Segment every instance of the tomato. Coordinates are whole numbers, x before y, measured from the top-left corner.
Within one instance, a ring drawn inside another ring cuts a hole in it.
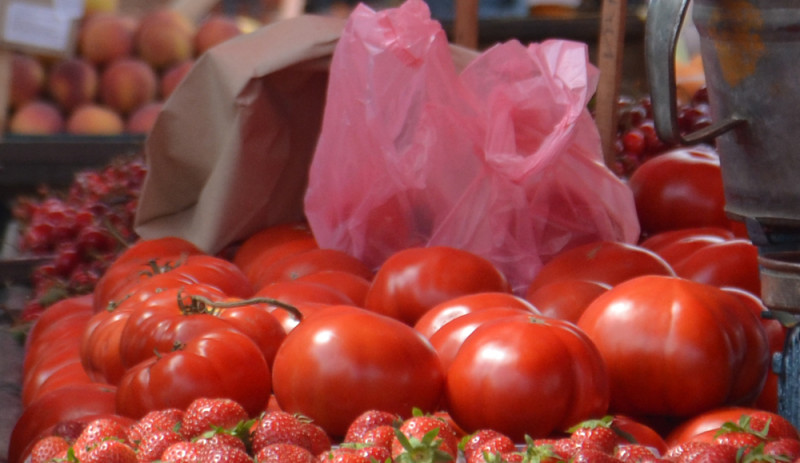
[[[392,255],[381,265],[373,279],[363,305],[370,310],[402,321],[413,326],[426,311],[440,303],[461,295],[483,292],[511,292],[510,286],[505,276],[490,261],[468,251],[444,246],[409,248],[399,251]]]
[[[721,287],[726,286],[738,287],[757,295],[761,295],[760,273],[758,259],[758,248],[748,240],[742,239],[735,239],[717,243],[710,244],[699,249],[676,264],[674,268],[676,274],[682,277],[703,283]]]
[[[23,386],[21,398],[23,406],[28,406],[39,397],[52,390],[78,383],[89,383],[93,382],[86,373],[81,364],[80,356],[75,356],[60,364],[57,368],[52,371],[40,382]]]
[[[579,279],[566,279],[547,284],[534,289],[526,294],[525,298],[538,309],[540,313],[548,317],[562,319],[575,323],[588,305],[598,296],[612,287],[605,283]]]
[[[538,312],[522,306],[518,307],[512,305],[488,307],[458,317],[446,323],[431,335],[430,340],[431,344],[437,352],[442,363],[443,368],[447,371],[464,341],[481,325],[490,320],[520,314],[537,314]]]
[[[526,435],[535,438],[544,437],[592,417],[606,414],[609,402],[609,379],[600,354],[590,339],[572,323],[536,315],[521,314],[492,320],[482,324],[466,338],[446,373],[446,401],[450,414],[458,425],[469,433],[484,428],[491,428],[506,434],[517,442],[523,442]]]
[[[23,405],[27,405],[43,383],[56,372],[65,366],[71,363],[80,363],[79,347],[77,333],[71,343],[66,345],[56,345],[59,349],[54,349],[49,351],[38,359],[23,376],[21,397]]]
[[[608,368],[611,382],[611,411],[624,414],[685,417],[724,405],[752,400],[763,387],[769,364],[769,353],[766,335],[760,321],[752,311],[735,297],[715,287],[676,277],[648,275],[629,280],[616,286],[594,300],[579,319],[578,324],[596,344]]]
[[[278,320],[286,333],[288,333],[294,329],[301,321],[327,308],[338,304],[321,303],[317,302],[302,302],[294,304],[294,306],[300,313],[302,317],[299,318],[292,312],[278,308],[273,309],[270,313]]]
[[[247,336],[234,329],[230,328],[210,332],[183,344],[176,349],[159,356],[153,356],[129,369],[120,381],[116,397],[116,408],[118,413],[136,419],[153,410],[173,407],[184,409],[194,400],[201,397],[226,397],[237,401],[246,409],[250,416],[256,416],[265,409],[271,392],[271,382],[269,368],[258,346]]]
[[[738,423],[743,415],[762,414],[776,422],[786,423],[786,419],[775,413],[750,407],[740,406],[725,407],[715,408],[691,417],[682,422],[666,435],[665,439],[668,445],[672,446],[695,439],[709,431],[714,432],[720,428],[724,423],[729,422]]]
[[[324,270],[305,275],[298,278],[294,281],[301,282],[307,282],[320,284],[328,286],[338,290],[345,294],[355,306],[363,306],[366,295],[370,284],[370,280],[350,272],[339,270]]]
[[[260,275],[272,265],[281,260],[292,255],[311,250],[320,249],[314,237],[305,237],[278,243],[260,251],[242,270],[257,291],[263,284],[258,283],[264,278]]]
[[[297,304],[303,302],[312,302],[334,304],[352,304],[353,302],[347,295],[340,290],[327,285],[311,282],[294,280],[277,282],[264,286],[255,293],[254,297],[259,298],[271,298],[289,304]]]
[[[657,253],[669,263],[677,273],[677,266],[681,265],[683,261],[693,254],[697,251],[710,245],[720,243],[727,241],[726,239],[712,235],[701,235],[697,236],[690,236],[661,247]]]
[[[667,454],[668,447],[663,437],[654,429],[648,425],[636,419],[623,415],[616,415],[612,417],[611,426],[617,433],[631,438],[633,443],[645,445],[658,451],[661,456]]]
[[[628,183],[632,191],[643,235],[648,236],[668,230],[695,227],[717,227],[731,229],[731,222],[724,211],[725,199],[719,157],[713,149],[704,147],[682,147],[668,151],[648,160],[638,167],[631,176]]]
[[[68,386],[54,390],[42,395],[23,409],[22,413],[16,422],[10,436],[8,452],[8,461],[12,463],[22,463],[26,449],[53,427],[60,422],[70,420],[76,420],[89,415],[106,414],[115,413],[115,395],[116,389],[112,386],[96,383],[83,383]]]
[[[73,347],[77,346],[80,336],[92,315],[91,311],[71,315],[49,325],[45,330],[39,331],[39,335],[27,346],[23,363],[23,374],[27,375],[35,364],[56,352]]]
[[[736,237],[732,231],[728,229],[719,227],[691,227],[665,231],[646,237],[639,245],[657,253],[663,247],[684,239],[700,236],[715,236],[725,240],[732,239]]]
[[[440,328],[454,319],[470,313],[488,308],[499,307],[511,307],[523,309],[534,313],[538,313],[535,307],[524,299],[510,293],[500,292],[481,292],[459,296],[436,305],[421,316],[413,327],[429,339]]]
[[[425,338],[411,327],[397,320],[352,306],[332,306],[323,309],[312,316],[306,318],[289,333],[280,347],[274,361],[273,385],[276,398],[282,410],[307,416],[333,436],[343,437],[350,423],[358,416],[368,409],[380,409],[410,417],[414,406],[430,413],[434,411],[441,397],[444,373],[436,353]]]
[[[290,255],[278,260],[262,269],[258,273],[258,278],[254,283],[255,287],[260,288],[268,284],[279,281],[291,281],[308,274],[324,270],[338,270],[352,273],[368,280],[372,278],[373,272],[369,267],[358,259],[342,251],[331,249],[312,249]]]
[[[32,344],[36,343],[40,336],[47,339],[51,339],[49,328],[52,324],[60,324],[68,317],[76,315],[79,317],[83,314],[92,313],[92,303],[93,297],[90,293],[86,295],[66,298],[58,301],[47,307],[35,321],[29,330],[25,338],[26,350]]]
[[[313,238],[312,233],[307,223],[303,222],[292,222],[283,224],[273,225],[257,232],[244,240],[236,250],[232,262],[246,273],[248,268],[253,261],[257,259],[260,253],[277,245],[291,240]]]
[[[204,252],[193,243],[183,238],[172,236],[167,236],[163,237],[150,239],[141,239],[131,245],[124,251],[117,256],[112,266],[124,264],[131,262],[146,262],[152,259],[168,256],[195,255],[204,254]]]
[[[560,253],[544,265],[527,288],[527,295],[541,287],[550,283],[567,279],[579,279],[600,282],[612,286],[634,277],[648,274],[663,275],[674,275],[673,271],[667,262],[653,252],[636,245],[613,241],[600,241],[579,246]]]

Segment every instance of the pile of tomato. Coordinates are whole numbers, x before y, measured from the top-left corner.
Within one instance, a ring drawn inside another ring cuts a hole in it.
[[[22,398],[25,408],[13,432],[9,462],[22,463],[36,440],[108,415],[133,422],[155,410],[186,407],[200,397],[227,397],[241,404],[252,418],[271,408],[306,416],[340,443],[352,421],[373,408],[406,417],[415,409],[446,415],[465,435],[487,427],[508,436],[516,443],[558,435],[577,423],[607,415],[626,416],[666,436],[699,415],[728,407],[774,412],[777,408],[777,377],[770,369],[772,353],[782,350],[786,327],[763,314],[756,249],[740,224],[726,216],[718,159],[712,148],[676,149],[645,162],[629,179],[643,228],[640,243],[594,242],[570,249],[547,262],[523,294],[514,294],[503,274],[487,259],[459,249],[440,246],[402,250],[374,270],[346,253],[319,247],[306,223],[281,224],[266,229],[214,256],[178,237],[166,237],[134,243],[110,265],[91,294],[62,300],[44,311],[27,335]]]

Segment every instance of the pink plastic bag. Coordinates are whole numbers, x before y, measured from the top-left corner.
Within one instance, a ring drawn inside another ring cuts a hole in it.
[[[322,129],[311,165],[304,210],[320,246],[346,251],[377,267],[395,251],[411,246],[446,245],[465,249],[486,257],[502,270],[520,294],[545,262],[561,251],[600,238],[634,243],[640,233],[631,190],[604,166],[597,129],[586,107],[596,87],[597,71],[588,61],[586,44],[553,39],[526,47],[516,41],[499,44],[479,55],[461,72],[455,67],[446,36],[422,0],[409,0],[399,7],[376,12],[362,5],[352,13],[333,54]]]

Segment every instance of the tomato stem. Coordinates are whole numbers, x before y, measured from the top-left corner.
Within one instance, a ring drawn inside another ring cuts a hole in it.
[[[200,312],[205,312],[207,307],[212,307],[211,313],[215,313],[220,309],[240,307],[255,304],[269,304],[286,310],[298,320],[302,320],[303,316],[299,309],[294,306],[272,298],[264,297],[257,297],[246,299],[231,301],[213,301],[203,296],[195,295],[190,296],[192,302],[191,307]],[[183,305],[179,294],[179,304]]]

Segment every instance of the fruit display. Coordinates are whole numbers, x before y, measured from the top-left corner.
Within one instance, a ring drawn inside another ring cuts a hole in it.
[[[115,9],[88,10],[78,25],[76,49],[73,55],[59,58],[43,57],[17,52],[11,55],[11,74],[5,131],[10,134],[27,135],[93,135],[148,134],[161,106],[191,67],[193,61],[210,47],[243,33],[252,27],[232,16],[212,11],[196,23],[180,12],[166,7],[159,7],[137,15]]]

